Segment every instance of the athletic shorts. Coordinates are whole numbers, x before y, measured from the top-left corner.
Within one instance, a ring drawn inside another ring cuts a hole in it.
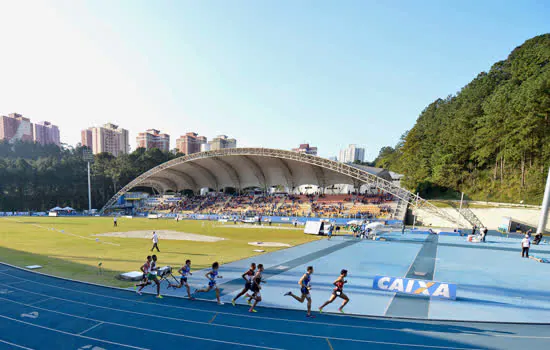
[[[218,289],[218,287],[216,283],[216,281],[209,281],[208,285],[209,287],[214,289]]]
[[[246,290],[252,290],[252,283],[250,282],[246,282],[244,288]]]
[[[343,290],[339,289],[334,289],[332,293],[334,295],[338,297],[339,297],[343,294]]]
[[[305,295],[306,297],[310,297],[310,292],[306,287],[302,287],[301,290],[302,295]]]
[[[157,279],[157,275],[149,273],[147,277],[149,280],[155,280]]]
[[[180,276],[180,280],[182,284],[185,283],[187,283],[187,277],[182,276],[181,278]]]

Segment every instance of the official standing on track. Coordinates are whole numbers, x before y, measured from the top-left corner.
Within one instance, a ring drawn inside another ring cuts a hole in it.
[[[113,221],[114,227],[117,227],[117,218],[118,217],[114,216]]]
[[[521,242],[522,250],[522,258],[529,258],[529,253],[530,243],[531,245],[530,237],[526,234],[524,238],[523,238]]]
[[[160,251],[158,245],[158,236],[156,232],[154,230],[153,232],[153,238],[152,236],[153,247],[151,248],[151,252],[152,251],[156,248],[159,253]]]

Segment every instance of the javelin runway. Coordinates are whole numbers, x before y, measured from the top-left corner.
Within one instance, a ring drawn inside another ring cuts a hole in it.
[[[549,348],[550,337],[545,336],[548,325],[536,325],[418,321],[399,319],[356,317],[323,314],[314,319],[305,319],[303,311],[262,308],[258,314],[250,315],[244,306],[219,305],[211,302],[164,297],[161,301],[149,295],[138,296],[132,292],[56,278],[16,268],[0,263],[0,276],[3,282],[0,288],[0,349],[154,349],[179,348],[200,349],[302,349],[307,348],[332,350],[339,349],[411,349],[418,348],[441,349],[502,349]]]

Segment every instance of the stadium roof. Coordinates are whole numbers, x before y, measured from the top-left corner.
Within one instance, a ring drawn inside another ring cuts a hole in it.
[[[457,220],[418,196],[394,184],[389,173],[383,169],[345,164],[319,157],[291,151],[262,148],[234,148],[196,153],[174,159],[153,168],[142,174],[125,186],[106,203],[101,212],[115,204],[119,197],[136,187],[151,187],[162,193],[190,189],[196,192],[202,188],[209,187],[217,190],[227,187],[242,189],[249,187],[257,187],[266,188],[273,185],[282,185],[292,189],[302,185],[316,185],[322,187],[328,187],[335,184],[350,184],[357,188],[364,184],[370,184],[416,207],[421,207],[451,222]]]

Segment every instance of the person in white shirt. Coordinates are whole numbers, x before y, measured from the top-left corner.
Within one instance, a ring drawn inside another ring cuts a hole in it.
[[[158,245],[158,236],[156,232],[154,230],[153,232],[153,238],[152,236],[153,247],[151,248],[151,252],[152,251],[156,248],[159,253],[160,251]]]
[[[530,237],[527,235],[525,235],[521,242],[522,250],[522,258],[529,258],[529,250],[531,242]]]
[[[117,227],[117,219],[116,215],[113,219],[114,228],[115,227]]]

